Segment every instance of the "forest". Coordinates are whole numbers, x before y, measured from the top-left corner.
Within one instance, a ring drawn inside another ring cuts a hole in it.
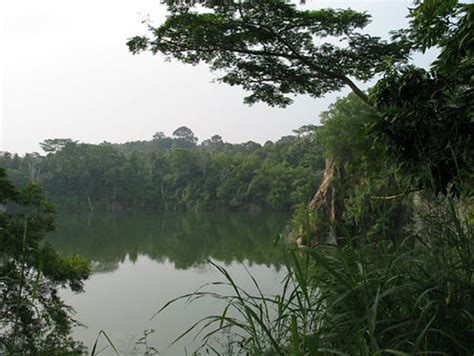
[[[180,127],[169,137],[158,131],[150,141],[92,145],[65,139],[48,139],[41,144],[45,155],[2,153],[0,176],[0,239],[4,253],[0,262],[2,323],[9,326],[0,330],[0,349],[11,355],[26,350],[33,354],[83,353],[84,349],[69,336],[75,321],[55,292],[62,285],[80,292],[91,270],[83,256],[62,257],[42,240],[54,227],[54,211],[45,195],[64,209],[105,210],[147,209],[161,211],[291,211],[293,216],[274,242],[286,252],[277,266],[287,268],[280,294],[266,295],[261,291],[258,280],[252,278],[256,293],[245,290],[224,268],[210,259],[208,263],[219,272],[229,293],[215,293],[212,282],[166,303],[155,316],[183,301],[207,300],[226,304],[221,314],[203,317],[177,335],[175,341],[194,333],[203,343],[195,354],[220,353],[211,342],[216,335],[232,335],[226,354],[267,355],[470,355],[474,352],[474,4],[453,0],[416,0],[410,8],[408,27],[390,33],[389,41],[363,32],[371,15],[349,9],[305,10],[288,1],[165,1],[169,16],[158,26],[147,23],[148,35],[129,38],[127,45],[133,54],[148,52],[191,65],[203,63],[218,74],[221,82],[247,90],[246,104],[261,102],[281,108],[291,104],[295,94],[318,98],[346,87],[351,93],[335,101],[320,117],[321,125],[307,125],[275,142],[230,144],[217,135],[200,142],[189,127]],[[151,252],[157,260],[166,255],[185,266],[200,258],[189,252],[189,263],[172,256],[176,238],[165,239],[163,250]],[[425,69],[411,62],[413,54],[435,49],[438,57]],[[117,233],[115,250],[109,251],[112,266],[126,254],[127,245]],[[196,228],[212,255],[230,257]],[[93,239],[84,238],[84,255],[99,250]],[[249,259],[267,261],[265,253]],[[137,240],[133,248],[137,251],[145,244]],[[266,249],[255,242],[255,251]],[[360,84],[371,80],[368,90]],[[153,241],[150,233],[143,241]],[[218,226],[212,219],[205,223]]]
[[[120,144],[102,143],[97,145],[80,143],[69,139],[48,139],[41,143],[45,156],[30,152],[22,157],[5,152],[0,155],[0,165],[9,169],[9,175],[16,184],[23,186],[29,182],[34,182],[42,186],[50,199],[66,209],[79,210],[126,210],[147,209],[157,211],[257,211],[261,210],[290,211],[298,204],[308,202],[316,188],[325,166],[322,149],[314,134],[314,127],[310,125],[296,130],[295,135],[286,136],[275,142],[267,141],[263,146],[251,141],[240,144],[225,143],[217,134],[199,143],[192,130],[186,127],[181,127],[175,130],[172,137],[167,137],[161,132],[156,133],[150,141],[137,141]]]

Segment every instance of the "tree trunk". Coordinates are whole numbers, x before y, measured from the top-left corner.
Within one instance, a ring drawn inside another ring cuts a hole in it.
[[[87,201],[88,199],[89,209],[88,226],[92,225],[91,224],[92,218],[94,212],[94,208],[92,204],[92,202],[90,198],[90,196],[88,196]]]
[[[332,159],[326,159],[325,170],[323,174],[323,178],[319,186],[317,191],[309,204],[309,209],[316,211],[322,208],[322,207],[329,206],[328,195],[329,189],[332,184],[335,174],[336,169],[335,168],[335,161]]]
[[[310,210],[316,212],[323,220],[323,224],[317,225],[313,227],[313,244],[320,241],[332,244],[337,244],[337,232],[336,227],[337,213],[336,194],[337,196],[336,182],[338,169],[336,161],[333,159],[326,159],[325,169],[322,180],[317,191],[308,206]],[[324,219],[329,222],[329,228],[328,230],[324,223]]]
[[[92,202],[90,198],[90,196],[88,196],[88,198],[89,212],[93,212],[94,210],[94,208]]]
[[[160,190],[162,198],[163,203],[164,202],[165,206],[165,210],[167,213],[168,209],[168,203],[167,203],[164,191],[164,188],[162,182],[160,182]]]

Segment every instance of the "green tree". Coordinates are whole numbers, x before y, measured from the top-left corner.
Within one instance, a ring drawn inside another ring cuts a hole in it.
[[[417,178],[417,185],[421,188],[432,187],[435,191],[446,193],[451,184],[456,191],[464,183],[469,182],[473,190],[474,160],[474,92],[473,82],[474,74],[474,4],[458,4],[458,1],[426,1],[421,3],[411,12],[412,24],[411,28],[398,34],[412,47],[423,50],[435,46],[440,47],[440,54],[429,71],[411,66],[394,69],[386,73],[385,77],[377,83],[371,94],[371,100],[382,114],[375,130],[389,140],[393,160],[403,163],[405,170]]]
[[[153,136],[153,139],[156,140],[161,140],[167,137],[166,136],[162,131],[158,131],[160,132],[156,132]]]
[[[198,140],[198,138],[197,138],[192,130],[185,126],[181,126],[174,131],[172,135],[176,138],[177,142],[177,147],[180,148],[190,148],[195,146]]]
[[[0,243],[2,247],[0,262],[0,353],[46,355],[76,353],[81,352],[81,345],[70,337],[71,328],[74,323],[69,307],[65,305],[58,294],[58,289],[68,287],[75,292],[82,291],[84,281],[90,273],[88,262],[78,256],[67,258],[60,257],[52,247],[42,241],[47,233],[55,229],[54,210],[45,198],[38,186],[30,185],[22,189],[15,188],[9,181],[4,170],[0,168]]]
[[[53,154],[58,152],[68,145],[77,143],[77,141],[74,141],[68,138],[66,139],[62,139],[58,138],[56,139],[47,139],[40,143],[41,148],[47,153],[49,154]]]
[[[388,42],[362,32],[370,20],[370,15],[350,10],[325,9],[310,11],[301,11],[287,1],[262,0],[255,2],[226,1],[222,2],[204,1],[200,4],[209,10],[204,12],[193,11],[189,2],[169,3],[170,14],[165,22],[157,28],[150,27],[151,37],[133,37],[127,43],[133,54],[147,49],[190,64],[206,62],[212,70],[227,72],[219,80],[231,85],[238,85],[252,92],[244,101],[251,104],[262,100],[270,105],[284,106],[291,103],[290,94],[307,94],[315,98],[348,85],[364,102],[368,100],[367,96],[356,84],[354,80],[368,80],[376,74],[385,70],[388,59],[392,63],[407,60],[407,49],[398,42]],[[329,39],[339,39],[340,45]]]
[[[209,139],[207,139],[202,142],[202,145],[211,148],[217,148],[221,147],[224,143],[221,136],[219,135],[214,135]]]

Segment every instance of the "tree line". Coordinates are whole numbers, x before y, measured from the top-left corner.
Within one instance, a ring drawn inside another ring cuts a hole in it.
[[[171,138],[158,131],[150,141],[135,141],[122,144],[103,143],[99,144],[88,144],[66,139],[48,139],[40,144],[46,155],[27,154],[22,157],[5,152],[0,155],[0,166],[7,168],[15,184],[24,185],[28,182],[35,182],[42,186],[51,200],[67,207],[83,209],[151,209],[159,211],[253,211],[263,210],[289,211],[301,202],[308,202],[317,186],[324,166],[323,151],[314,133],[315,127],[310,125],[296,130],[294,135],[286,136],[275,142],[267,141],[263,146],[251,141],[240,144],[226,143],[218,134],[199,143],[192,130],[183,126],[174,131]]]

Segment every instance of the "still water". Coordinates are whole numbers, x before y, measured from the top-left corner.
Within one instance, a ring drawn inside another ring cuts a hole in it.
[[[129,214],[82,216],[60,216],[58,230],[50,239],[62,255],[81,254],[93,263],[94,273],[85,283],[85,292],[81,294],[63,292],[63,297],[76,311],[75,318],[85,326],[75,328],[73,336],[84,343],[91,350],[101,330],[105,331],[121,354],[143,354],[147,346],[155,348],[162,355],[189,355],[200,343],[189,336],[173,346],[169,346],[178,335],[203,316],[222,313],[223,305],[209,299],[202,299],[194,303],[179,302],[150,320],[156,311],[168,301],[176,297],[193,291],[207,283],[224,280],[218,271],[206,262],[210,260],[226,268],[239,285],[250,291],[255,289],[247,272],[254,276],[265,293],[274,294],[281,289],[280,283],[284,275],[284,269],[278,248],[273,247],[272,241],[284,228],[289,218],[287,214],[260,213],[256,214],[223,213],[175,214],[148,214],[136,213]],[[97,350],[105,348],[99,355],[115,354],[102,335],[99,339]],[[225,344],[225,339],[218,339],[215,344]],[[145,346],[143,337],[147,333]]]

